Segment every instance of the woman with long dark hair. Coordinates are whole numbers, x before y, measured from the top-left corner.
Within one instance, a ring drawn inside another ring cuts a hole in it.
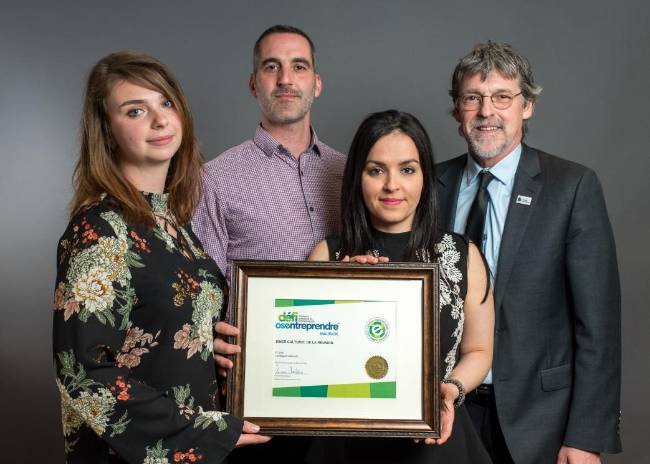
[[[339,439],[326,443],[322,440],[314,461],[355,463],[372,462],[430,463],[435,462],[476,464],[491,461],[474,429],[463,403],[465,392],[476,388],[486,376],[492,360],[494,312],[487,268],[479,249],[465,237],[438,229],[435,164],[430,139],[419,121],[410,114],[391,110],[369,115],[361,124],[350,147],[343,182],[340,236],[328,238],[315,247],[310,260],[335,260],[365,262],[438,262],[441,270],[440,293],[441,394],[441,439],[425,439],[428,446],[403,439]]]
[[[219,411],[217,383],[213,358],[213,328],[222,310],[224,279],[215,263],[205,254],[189,223],[200,198],[202,156],[194,137],[192,116],[180,84],[166,66],[155,59],[139,53],[121,52],[106,56],[93,67],[87,79],[82,114],[80,155],[74,174],[74,190],[69,224],[58,247],[53,333],[54,361],[62,405],[62,420],[67,463],[140,463],[191,462],[220,463],[235,446],[268,441],[268,437],[245,434],[258,430],[256,426]]]

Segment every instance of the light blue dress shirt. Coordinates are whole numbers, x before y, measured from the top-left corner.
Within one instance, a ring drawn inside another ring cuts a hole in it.
[[[521,155],[522,148],[520,143],[513,151],[489,170],[495,177],[487,187],[489,197],[482,243],[477,245],[482,249],[488,263],[491,273],[493,282],[496,274],[500,245],[514,183],[514,179]],[[483,169],[468,153],[466,167],[462,175],[454,226],[454,232],[464,234],[470,210],[477,193],[479,185],[478,175]],[[491,369],[483,383],[492,383],[492,374]]]

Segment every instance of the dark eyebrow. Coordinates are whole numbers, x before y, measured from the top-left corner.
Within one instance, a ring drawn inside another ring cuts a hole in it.
[[[279,61],[277,58],[271,57],[264,60],[260,63],[260,68],[270,63],[278,63]]]
[[[411,159],[404,161],[401,164],[400,162],[400,166],[403,166],[409,164],[414,163],[419,165],[420,164],[419,160],[415,159]]]
[[[412,163],[420,164],[419,160],[415,159],[410,159],[404,161],[400,163],[400,166],[403,166]],[[365,165],[372,164],[370,163],[380,166],[385,167],[385,163],[380,162],[372,160],[365,161]]]
[[[301,63],[305,65],[310,68],[311,68],[311,63],[307,59],[299,57],[300,58],[296,58],[292,59],[292,63]]]
[[[270,63],[276,63],[280,64],[281,60],[275,57],[269,57],[261,62],[260,67],[263,67]],[[299,57],[295,58],[294,58],[290,61],[293,63],[300,63],[306,65],[307,67],[311,68],[311,64],[309,60],[305,58]]]

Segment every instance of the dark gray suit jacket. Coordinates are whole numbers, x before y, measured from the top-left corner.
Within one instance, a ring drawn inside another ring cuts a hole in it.
[[[494,289],[496,317],[493,374],[498,416],[510,453],[517,464],[555,464],[561,444],[587,450],[612,453],[621,452],[619,432],[621,364],[620,286],[614,240],[600,184],[595,173],[583,166],[523,145],[501,243]],[[460,180],[467,159],[464,155],[437,165],[442,227],[453,230]],[[533,199],[529,206],[516,202],[519,194]]]

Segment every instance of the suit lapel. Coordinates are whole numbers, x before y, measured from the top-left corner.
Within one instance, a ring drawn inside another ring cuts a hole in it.
[[[445,163],[441,163],[441,169],[438,175],[439,185],[439,192],[438,190],[441,222],[440,227],[453,231],[454,227],[458,195],[461,182],[461,177],[466,163],[467,155],[463,155]]]
[[[494,290],[495,294],[495,309],[498,314],[520,245],[538,200],[542,185],[539,175],[541,171],[540,167],[539,154],[524,144],[522,144],[522,153],[515,177],[513,189],[501,242]],[[530,205],[517,202],[519,195],[532,198]]]

